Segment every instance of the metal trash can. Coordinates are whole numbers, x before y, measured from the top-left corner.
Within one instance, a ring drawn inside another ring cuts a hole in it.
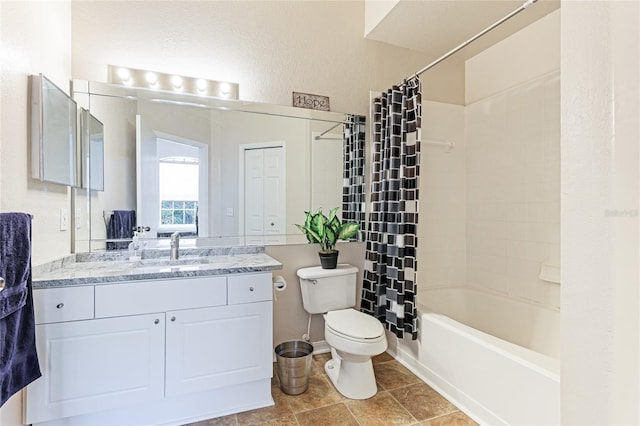
[[[297,395],[303,393],[307,390],[313,350],[313,346],[309,343],[302,341],[290,341],[279,344],[275,348],[280,386],[283,392],[290,395]]]

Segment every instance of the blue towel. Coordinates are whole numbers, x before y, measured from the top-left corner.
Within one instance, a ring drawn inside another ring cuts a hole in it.
[[[0,275],[5,281],[5,288],[0,293],[0,407],[14,394],[41,376],[35,345],[35,325],[31,281],[31,216],[23,213],[0,213]]]
[[[109,221],[107,229],[107,239],[128,239],[133,237],[133,229],[136,225],[136,214],[135,210],[114,210]],[[129,242],[107,242],[106,250],[118,250],[127,249],[129,245]]]

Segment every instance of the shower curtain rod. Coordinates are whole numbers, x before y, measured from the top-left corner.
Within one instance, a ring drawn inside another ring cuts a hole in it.
[[[425,72],[446,59],[484,35],[529,7],[539,0],[528,0],[518,8],[494,23],[469,39],[443,55],[420,70],[414,74],[414,78]],[[399,84],[401,85],[405,83],[404,82]]]
[[[323,136],[334,129],[340,125],[347,124],[346,122],[338,122],[333,126],[323,132],[319,135],[315,136],[315,139],[318,140],[322,138],[322,136]]]

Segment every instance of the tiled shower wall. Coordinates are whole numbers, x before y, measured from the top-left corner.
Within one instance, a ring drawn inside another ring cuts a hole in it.
[[[466,280],[465,244],[466,202],[466,181],[464,127],[464,106],[428,101],[423,101],[422,112],[421,157],[419,206],[420,218],[418,228],[418,283],[418,299],[420,302],[424,288],[465,285]],[[452,143],[456,146],[451,150],[437,143]]]
[[[419,239],[419,278],[418,301],[425,301],[423,289],[466,285],[555,309],[560,307],[560,286],[538,279],[542,264],[560,266],[560,110],[559,41],[560,13],[556,11],[466,61],[465,90],[466,106],[423,101]],[[456,146],[451,152],[427,142],[434,140],[455,142]]]
[[[559,72],[554,72],[467,105],[465,112],[467,189],[466,223],[467,284],[550,307],[559,308],[559,286],[538,279],[542,263],[560,266],[560,101]]]

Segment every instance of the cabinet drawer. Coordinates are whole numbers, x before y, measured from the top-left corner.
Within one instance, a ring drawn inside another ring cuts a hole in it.
[[[257,274],[237,275],[228,276],[228,305],[246,303],[272,300],[272,278],[270,273],[261,273]]]
[[[226,277],[215,276],[217,277],[204,277],[163,280],[129,282],[116,284],[108,284],[96,286],[96,318],[126,315],[131,315],[224,305],[227,301],[226,286]]]
[[[53,288],[47,289],[36,289],[33,291],[34,311],[34,315],[36,324],[50,323],[79,320],[90,319],[94,317],[94,286],[81,286],[79,287]]]

